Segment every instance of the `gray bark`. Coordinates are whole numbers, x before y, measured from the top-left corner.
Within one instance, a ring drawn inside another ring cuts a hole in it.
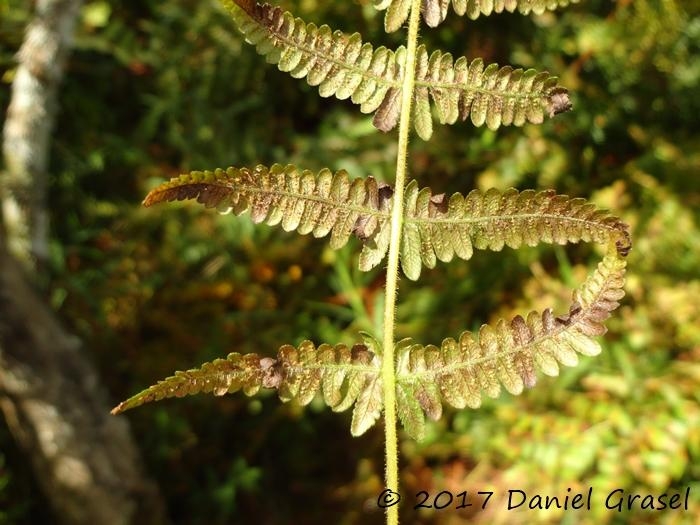
[[[24,41],[17,55],[19,63],[13,83],[11,100],[8,109],[3,132],[3,151],[7,171],[0,179],[0,193],[6,239],[9,251],[29,265],[33,258],[41,263],[48,258],[48,237],[49,221],[46,204],[48,181],[49,146],[54,126],[57,95],[73,39],[74,30],[82,0],[37,0],[35,16],[27,29]]]
[[[164,522],[163,507],[155,486],[145,477],[140,465],[138,451],[130,436],[127,419],[109,415],[109,404],[94,368],[82,353],[80,341],[66,333],[56,320],[54,314],[28,285],[18,262],[0,248],[0,408],[15,439],[30,461],[39,482],[59,523],[74,525],[160,524]]]

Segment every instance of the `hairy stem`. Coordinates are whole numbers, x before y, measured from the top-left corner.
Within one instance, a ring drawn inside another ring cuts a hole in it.
[[[399,259],[404,208],[403,197],[406,178],[408,149],[415,75],[416,52],[420,22],[420,8],[421,0],[412,0],[408,34],[406,61],[402,86],[402,95],[395,183],[394,188],[394,200],[391,217],[391,235],[389,247],[385,295],[382,378],[384,388],[385,414],[386,487],[397,494],[399,485],[398,474],[398,454],[394,342],[395,310],[398,285]],[[398,504],[387,508],[387,525],[397,525],[399,519]]]

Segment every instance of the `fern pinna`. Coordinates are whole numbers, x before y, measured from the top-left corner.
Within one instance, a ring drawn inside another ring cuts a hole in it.
[[[316,173],[289,165],[242,167],[187,173],[152,190],[143,203],[148,206],[167,201],[193,199],[223,213],[250,214],[253,222],[281,225],[284,230],[330,238],[331,248],[340,248],[354,235],[362,244],[358,267],[365,272],[386,261],[384,328],[380,335],[362,334],[362,342],[329,344],[304,341],[297,346],[283,345],[274,357],[238,353],[171,376],[116,406],[114,414],[156,400],[204,392],[219,395],[240,391],[252,396],[262,388],[275,389],[282,401],[295,400],[305,406],[320,392],[326,404],[338,412],[353,407],[351,434],[361,435],[384,416],[388,489],[398,491],[396,428],[399,419],[408,435],[418,440],[424,435],[426,418],[440,419],[444,403],[459,409],[480,407],[483,394],[495,398],[503,388],[515,396],[536,383],[537,371],[556,376],[560,365],[576,366],[579,355],[594,356],[602,350],[595,338],[605,333],[604,323],[624,295],[625,259],[631,247],[629,229],[621,220],[588,202],[549,191],[488,190],[444,195],[407,179],[406,161],[411,128],[426,141],[432,136],[434,115],[442,125],[469,118],[474,125],[493,127],[540,122],[572,108],[567,92],[550,73],[513,68],[429,50],[417,43],[421,17],[432,28],[445,20],[450,6],[456,14],[472,18],[502,12],[538,13],[569,4],[571,0],[372,0],[376,9],[385,10],[385,30],[394,32],[408,21],[408,42],[394,51],[362,42],[361,36],[307,23],[278,7],[249,0],[220,0],[241,32],[267,61],[318,88],[321,96],[352,100],[365,113],[374,113],[373,122],[384,133],[398,127],[398,151],[394,187],[369,178],[351,178],[346,171]],[[568,310],[557,314],[548,309],[482,326],[475,335],[467,331],[433,346],[394,338],[396,297],[400,272],[413,281],[440,262],[472,258],[474,250],[498,250],[542,243],[564,244],[589,241],[603,245],[607,252],[598,267],[574,293]],[[397,507],[387,509],[388,522],[397,523]]]

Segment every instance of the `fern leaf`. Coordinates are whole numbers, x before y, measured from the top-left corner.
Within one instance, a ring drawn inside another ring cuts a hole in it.
[[[261,388],[276,389],[281,400],[285,402],[295,400],[302,405],[306,405],[322,390],[324,402],[336,411],[342,411],[355,404],[352,421],[351,431],[354,436],[362,434],[373,425],[381,414],[383,406],[383,394],[381,388],[379,359],[376,354],[377,346],[367,337],[364,344],[357,344],[350,348],[342,344],[334,345],[322,344],[316,348],[311,341],[304,341],[296,348],[290,345],[281,346],[276,358],[262,357],[255,353],[247,354],[231,353],[224,359],[217,359],[192,370],[180,371],[121,403],[111,411],[114,415],[147,403],[173,397],[180,397],[201,393],[212,393],[217,396],[241,391],[249,396],[255,395]]]
[[[496,13],[517,11],[525,15],[532,13],[541,14],[547,10],[551,10],[577,3],[580,0],[422,0],[422,10],[423,18],[428,26],[436,27],[446,19],[449,5],[451,4],[456,14],[461,16],[465,15],[472,19]],[[411,1],[407,0],[373,0],[374,7],[379,10],[387,10],[385,17],[385,27],[388,32],[396,31],[404,24],[409,14]]]
[[[548,309],[541,313],[532,311],[525,319],[518,315],[508,323],[501,318],[494,327],[482,325],[477,339],[469,332],[462,333],[458,339],[449,338],[444,340],[440,348],[415,344],[405,340],[397,345],[397,387],[398,411],[407,433],[420,440],[424,431],[426,415],[432,419],[438,419],[441,413],[437,406],[443,402],[460,409],[466,407],[479,408],[483,392],[492,397],[498,397],[502,384],[510,394],[518,395],[527,387],[535,386],[537,368],[550,377],[558,374],[560,364],[574,367],[578,362],[578,354],[593,356],[600,353],[601,347],[593,337],[606,333],[604,323],[624,295],[625,261],[614,247],[583,285],[574,292],[572,304],[567,315],[557,317]]]
[[[385,251],[388,240],[384,232],[379,232],[388,228],[387,200],[391,198],[391,192],[372,178],[349,180],[347,172],[341,170],[334,174],[325,168],[315,175],[308,170],[300,170],[291,165],[284,166],[276,164],[269,168],[260,165],[252,169],[245,168],[209,171],[197,171],[174,178],[151,191],[144,200],[145,207],[165,201],[194,199],[208,207],[213,207],[223,213],[232,212],[238,216],[249,209],[254,223],[280,224],[285,231],[297,231],[302,234],[312,233],[316,238],[331,234],[330,245],[335,249],[342,247],[353,234],[366,243],[368,253],[377,249]],[[370,262],[378,263],[375,256]]]
[[[333,173],[326,169],[317,174],[288,165],[275,164],[271,167],[239,168],[210,171],[197,171],[174,178],[151,191],[143,202],[147,206],[166,201],[192,199],[225,213],[232,211],[237,216],[249,210],[254,223],[280,224],[286,230],[321,237],[331,233],[330,246],[335,249],[343,246],[352,234],[364,242],[358,265],[363,272],[378,266],[387,253],[390,235],[389,220],[393,198],[393,188],[372,178],[350,180],[344,170]],[[505,246],[517,248],[523,245],[533,246],[541,242],[561,244],[580,242],[606,243],[613,239],[624,256],[630,249],[630,238],[626,225],[619,219],[580,198],[572,198],[549,191],[542,192],[509,190],[503,193],[493,189],[483,192],[475,189],[465,197],[457,192],[448,199],[442,194],[434,196],[429,188],[419,190],[416,181],[410,181],[405,190],[405,212],[402,236],[401,263],[405,276],[417,281],[423,266],[434,268],[438,261],[449,262],[456,256],[466,260],[470,259],[475,248],[499,251]]]
[[[517,248],[523,245],[533,246],[541,242],[560,244],[587,242],[606,244],[611,241],[616,242],[620,255],[626,255],[631,245],[628,227],[620,219],[582,199],[559,195],[550,190],[538,192],[527,190],[519,192],[513,188],[503,192],[493,189],[483,192],[474,189],[465,197],[458,193],[447,199],[445,195],[433,195],[429,188],[419,190],[416,181],[410,181],[405,190],[405,212],[401,262],[404,273],[412,280],[418,279],[422,265],[432,269],[438,260],[449,263],[455,255],[466,260],[472,257],[474,248],[500,251],[505,246]]]
[[[296,78],[306,78],[308,83],[319,88],[319,93],[325,97],[335,96],[339,99],[351,98],[363,113],[374,113],[373,124],[386,133],[397,125],[400,112],[402,79],[405,73],[405,47],[400,47],[395,51],[382,47],[375,49],[357,33],[348,35],[325,26],[309,24],[278,7],[247,0],[222,0],[240,31],[266,60]],[[470,117],[473,124],[494,129],[502,125],[521,125],[526,122],[541,123],[546,115],[551,117],[571,108],[567,90],[557,84],[557,78],[546,73],[491,64],[486,67],[480,58],[469,62],[464,56],[454,61],[450,54],[436,51],[429,55],[424,45],[418,47],[413,119],[417,134],[426,141],[432,134],[431,98],[436,107],[438,120],[445,125]],[[393,2],[390,11],[408,6],[410,2]]]
[[[521,126],[527,122],[537,124],[542,123],[545,117],[551,117],[571,109],[572,105],[567,90],[558,84],[557,77],[532,69],[524,70],[506,66],[500,67],[494,63],[485,66],[481,58],[469,62],[464,56],[454,61],[451,54],[435,50],[431,55],[422,44],[417,50],[416,81],[414,122],[417,134],[426,141],[432,136],[432,125],[419,126],[426,119],[420,115],[426,112],[429,105],[429,97],[433,101],[439,122],[443,124],[451,124],[469,118],[475,127],[485,125],[493,130],[503,125]]]
[[[249,43],[253,44],[269,63],[276,64],[281,71],[288,72],[295,78],[306,78],[309,85],[318,86],[321,96],[326,97],[334,95],[339,99],[351,98],[363,113],[372,113],[383,105],[375,117],[375,125],[386,132],[396,126],[398,116],[398,105],[401,98],[397,96],[404,61],[405,49],[401,48],[395,52],[384,47],[374,49],[370,43],[363,43],[360,33],[348,35],[324,25],[319,27],[312,23],[308,24],[277,6],[257,3],[251,0],[222,0],[222,4],[230,13],[234,21]]]

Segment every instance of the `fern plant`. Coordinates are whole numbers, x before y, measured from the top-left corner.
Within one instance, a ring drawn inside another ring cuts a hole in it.
[[[319,89],[320,96],[352,100],[363,113],[374,113],[374,126],[386,133],[398,126],[398,152],[393,186],[327,169],[315,173],[290,165],[244,167],[187,173],[150,191],[143,204],[149,206],[168,201],[192,199],[223,213],[249,214],[254,222],[281,225],[284,230],[330,238],[331,248],[342,247],[352,235],[362,242],[358,268],[367,271],[386,261],[384,326],[381,334],[362,334],[361,342],[328,344],[304,341],[297,346],[283,345],[274,357],[235,353],[161,381],[118,405],[112,412],[119,413],[151,401],[203,392],[218,395],[242,391],[251,397],[261,389],[276,389],[281,400],[308,404],[320,391],[326,404],[336,412],[353,408],[351,434],[359,436],[384,417],[387,490],[398,492],[397,421],[409,436],[419,440],[424,436],[426,419],[440,419],[444,403],[459,409],[480,407],[482,396],[498,397],[502,387],[515,396],[536,383],[536,371],[557,376],[560,365],[575,366],[580,355],[594,356],[602,350],[596,338],[605,333],[604,323],[624,295],[625,259],[631,247],[629,229],[621,220],[588,202],[549,191],[471,191],[465,195],[436,193],[407,178],[408,141],[412,130],[423,140],[431,139],[435,117],[442,125],[469,118],[475,126],[534,125],[572,108],[567,91],[550,73],[513,68],[429,50],[418,42],[421,17],[430,28],[441,24],[451,9],[472,19],[501,11],[535,13],[564,6],[576,0],[372,0],[376,9],[385,10],[385,29],[391,33],[408,24],[406,45],[393,50],[365,43],[357,32],[351,35],[305,22],[279,7],[250,0],[220,0],[240,31],[268,62]],[[542,243],[562,244],[594,241],[608,250],[599,265],[573,294],[569,310],[557,315],[549,309],[482,326],[477,335],[466,331],[432,346],[395,338],[395,310],[400,273],[416,281],[423,270],[457,257],[467,261],[475,250],[498,250]],[[387,508],[387,523],[398,523],[398,506]]]

